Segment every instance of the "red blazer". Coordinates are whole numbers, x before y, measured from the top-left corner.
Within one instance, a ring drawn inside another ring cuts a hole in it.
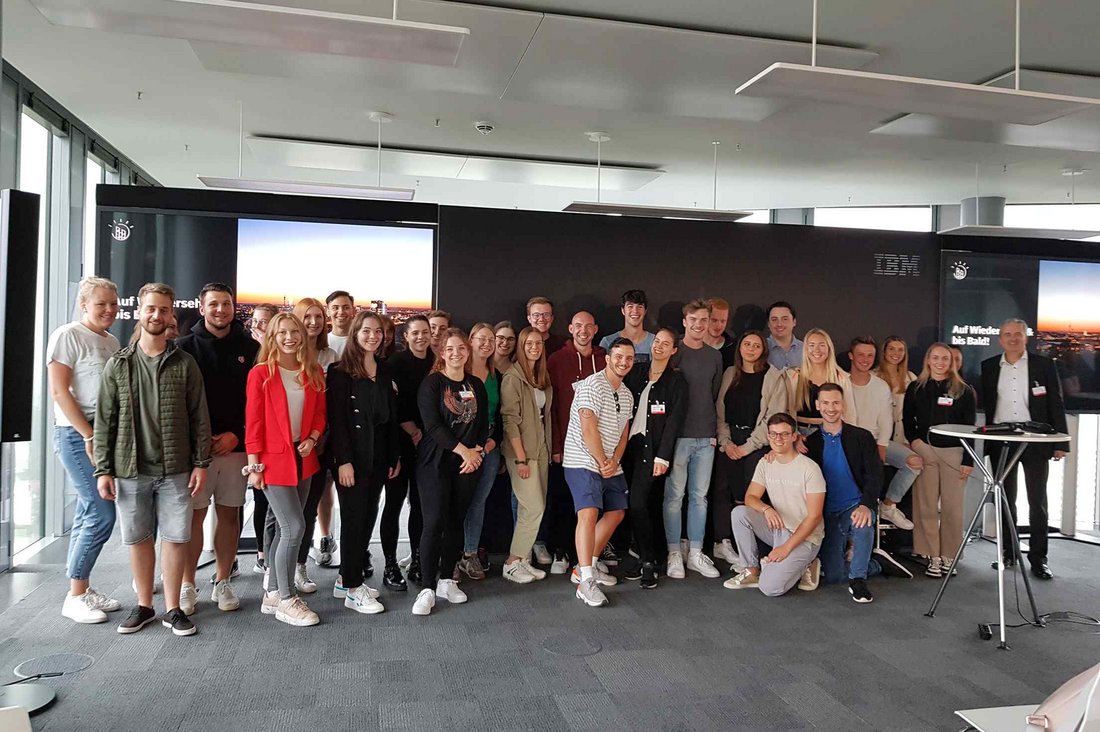
[[[271,375],[267,364],[258,364],[249,371],[247,382],[245,441],[246,453],[259,455],[259,461],[265,465],[264,480],[267,485],[292,486],[318,472],[320,467],[316,449],[302,460],[302,473],[298,474],[291,434],[286,392],[279,374]],[[305,397],[302,418],[302,440],[312,432],[323,433],[326,422],[326,401],[323,393],[306,384],[304,392]]]

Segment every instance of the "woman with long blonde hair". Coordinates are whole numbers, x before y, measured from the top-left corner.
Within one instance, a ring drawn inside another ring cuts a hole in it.
[[[324,375],[312,356],[304,325],[292,314],[278,313],[269,323],[256,364],[249,373],[247,385],[245,446],[248,454],[248,485],[255,491],[265,491],[269,505],[266,534],[269,538],[265,550],[269,575],[265,577],[265,592],[261,607],[263,614],[275,614],[277,620],[298,626],[317,625],[319,617],[301,601],[296,592],[295,562],[304,531],[303,510],[312,476],[321,470],[315,447],[325,429],[326,413]],[[276,589],[269,591],[272,571]]]
[[[818,390],[823,383],[836,383],[842,387],[845,405],[845,421],[856,423],[856,410],[850,378],[837,364],[835,347],[829,334],[822,329],[814,328],[805,333],[801,367],[787,370],[788,404],[788,413],[795,416],[802,434],[808,434],[816,430],[823,421],[816,405]]]
[[[959,376],[953,365],[950,346],[939,341],[928,347],[920,376],[907,387],[903,409],[904,431],[912,449],[923,459],[923,469],[916,481],[913,493],[914,551],[928,559],[926,574],[932,578],[955,571],[952,562],[963,540],[963,514],[966,481],[973,469],[973,462],[955,438],[931,434],[929,428],[942,424],[974,424],[976,420],[976,399],[973,390]]]

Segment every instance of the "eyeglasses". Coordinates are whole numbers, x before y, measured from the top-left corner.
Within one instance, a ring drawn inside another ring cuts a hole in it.
[[[793,432],[778,432],[768,431],[767,435],[769,439],[780,441],[786,440],[793,437]]]
[[[614,391],[612,392],[615,404],[616,414],[621,413],[621,409],[619,396],[617,392]]]
[[[528,317],[532,320],[549,320],[553,318],[552,313],[530,313]]]
[[[495,337],[497,342],[509,343],[514,342],[518,339],[515,336],[511,337],[497,335]]]

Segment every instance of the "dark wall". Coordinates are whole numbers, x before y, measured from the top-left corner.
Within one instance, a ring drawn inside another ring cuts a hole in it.
[[[916,350],[935,340],[938,321],[938,237],[932,234],[870,231],[789,225],[762,225],[449,207],[440,207],[438,306],[451,312],[458,324],[465,326],[479,320],[511,319],[519,326],[527,325],[523,306],[531,295],[547,296],[556,304],[554,331],[565,335],[569,317],[580,308],[594,312],[602,335],[623,327],[618,298],[624,289],[645,288],[650,302],[650,325],[682,326],[681,305],[691,298],[721,296],[734,308],[757,306],[756,326],[763,326],[761,309],[777,299],[789,300],[798,309],[798,335],[815,326],[828,330],[842,353],[853,336],[867,333],[880,341],[889,334],[902,335]]]

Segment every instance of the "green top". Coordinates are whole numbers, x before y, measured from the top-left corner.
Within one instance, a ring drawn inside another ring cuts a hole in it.
[[[498,377],[496,372],[490,365],[488,378],[484,382],[488,397],[489,417],[489,425],[490,433],[493,433],[500,407],[500,386]]]
[[[164,456],[160,414],[160,404],[157,373],[164,356],[164,352],[154,357],[147,356],[139,347],[135,350],[134,372],[138,418],[136,426],[137,468],[140,475],[164,477]]]

